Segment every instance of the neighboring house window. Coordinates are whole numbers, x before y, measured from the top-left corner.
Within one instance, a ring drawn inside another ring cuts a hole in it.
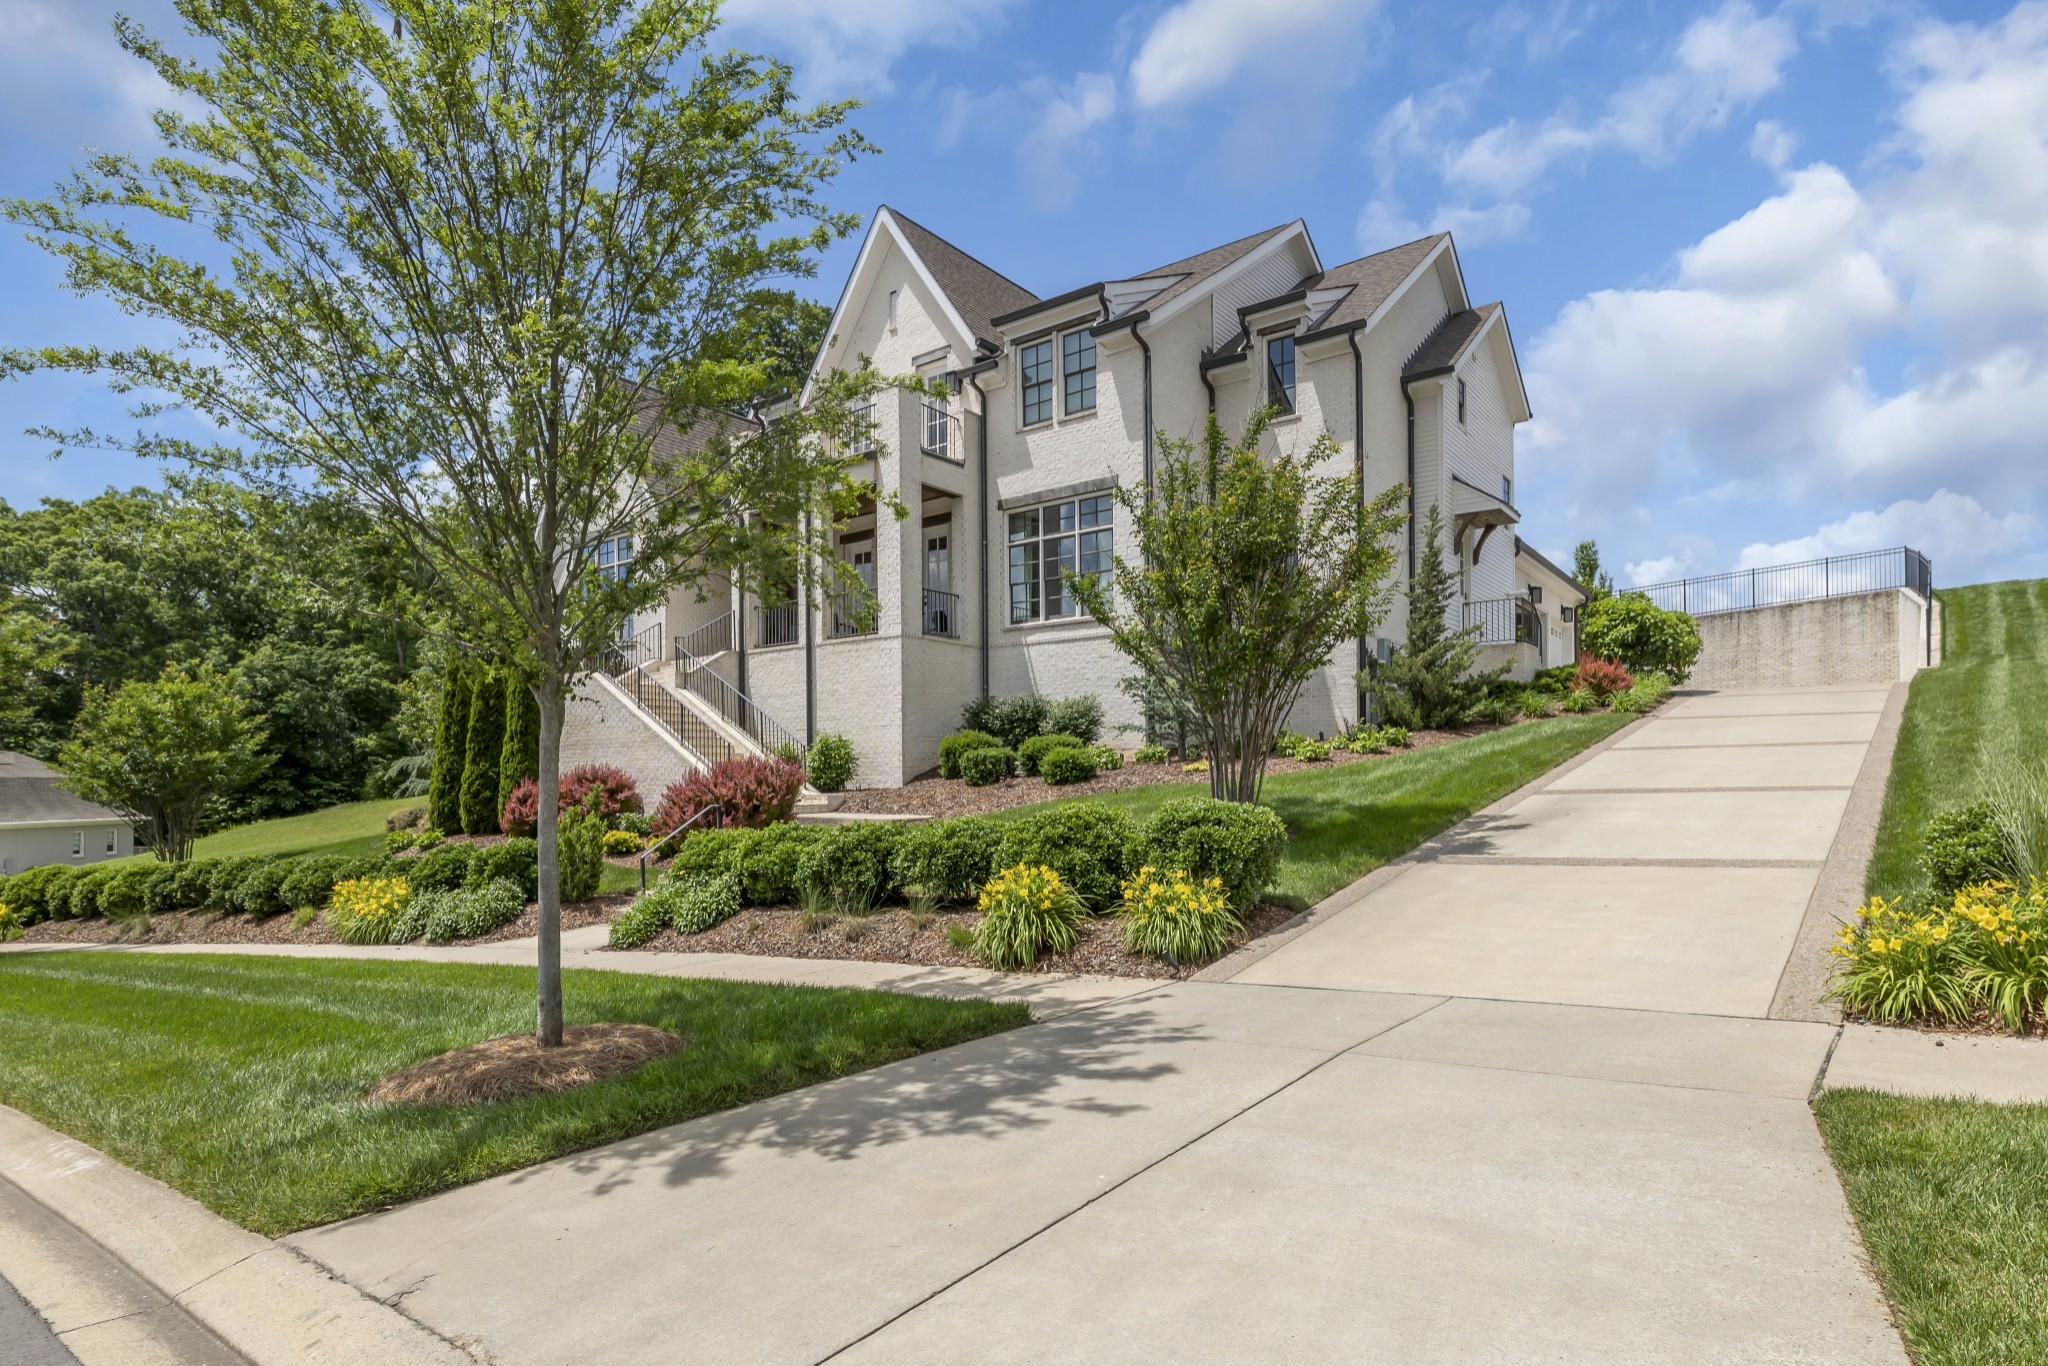
[[[1019,360],[1022,401],[1022,424],[1028,426],[1051,420],[1053,413],[1053,342],[1049,339],[1019,348]]]
[[[1013,624],[1073,617],[1081,610],[1066,590],[1064,570],[1107,581],[1113,552],[1112,497],[1102,494],[1010,513],[1008,529],[1009,551],[1010,619]]]
[[[113,828],[108,828],[105,834],[105,854],[112,857],[117,851],[117,831]]]
[[[1457,382],[1457,421],[1462,425],[1466,422],[1467,402],[1467,388],[1466,381],[1461,378]]]
[[[1267,403],[1277,407],[1283,415],[1296,412],[1296,362],[1295,339],[1292,335],[1270,338],[1266,346],[1267,366]]]
[[[83,857],[85,844],[85,832],[77,829],[74,834],[72,857],[77,858]]]
[[[1512,478],[1504,475],[1501,480],[1501,500],[1505,503],[1512,505]]]
[[[1064,388],[1063,413],[1070,415],[1093,410],[1096,406],[1097,353],[1095,339],[1085,330],[1065,334],[1061,340],[1061,364]]]

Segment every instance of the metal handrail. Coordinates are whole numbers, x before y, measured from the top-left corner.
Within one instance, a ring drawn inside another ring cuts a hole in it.
[[[675,647],[677,687],[693,694],[717,711],[720,717],[733,725],[770,753],[802,752],[803,746],[793,733],[706,664],[688,653],[679,640]]]
[[[723,809],[721,804],[712,803],[697,812],[654,844],[643,851],[638,860],[640,891],[644,894],[647,889],[647,862],[671,841],[684,833],[699,820],[708,815],[716,813],[718,820],[717,825],[709,828],[723,828]]]
[[[680,699],[651,676],[643,665],[632,661],[621,647],[616,645],[606,651],[606,670],[616,683],[628,692],[635,704],[709,764],[739,756],[740,751],[727,737],[688,708]]]
[[[763,647],[769,647],[795,644],[799,638],[799,606],[794,603],[758,607],[759,621],[757,643]]]
[[[1904,588],[1931,600],[1933,590],[1931,560],[1910,546],[1887,549],[1640,586],[1629,591],[1646,595],[1656,606],[1697,616]]]
[[[674,643],[678,652],[701,659],[713,655],[730,651],[735,648],[735,613],[729,612],[687,633]]]

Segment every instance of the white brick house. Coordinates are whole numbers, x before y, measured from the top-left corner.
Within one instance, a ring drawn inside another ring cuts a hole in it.
[[[886,206],[877,212],[836,308],[816,374],[870,357],[882,372],[944,378],[953,396],[942,407],[915,393],[885,393],[876,410],[880,458],[861,471],[910,509],[908,518],[862,516],[835,530],[837,550],[875,590],[878,611],[679,593],[650,635],[644,672],[625,681],[595,675],[565,732],[565,763],[603,757],[654,779],[699,756],[836,731],[850,737],[860,758],[859,786],[895,785],[935,765],[938,743],[976,696],[1097,694],[1113,727],[1135,744],[1136,708],[1115,686],[1129,667],[1059,588],[1057,568],[1104,569],[1131,533],[1110,492],[1148,480],[1156,455],[1153,432],[1195,438],[1212,408],[1228,432],[1269,401],[1287,409],[1267,438],[1277,446],[1306,445],[1326,429],[1364,477],[1366,497],[1407,484],[1416,518],[1436,503],[1454,543],[1467,617],[1521,674],[1570,657],[1578,586],[1520,544],[1516,528],[1513,428],[1531,415],[1502,305],[1473,305],[1448,233],[1326,266],[1300,220],[1135,274],[1040,298]],[[1295,709],[1292,727],[1329,734],[1359,717],[1356,671],[1402,638],[1400,603],[1377,637],[1338,651]],[[634,714],[665,713],[654,734],[633,733]],[[1410,573],[1420,531],[1403,550],[1398,575]]]

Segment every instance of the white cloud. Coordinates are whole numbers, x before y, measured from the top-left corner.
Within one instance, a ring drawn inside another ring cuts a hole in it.
[[[1743,548],[1735,567],[1741,569],[1766,567],[1907,545],[1929,556],[1940,567],[1961,570],[1966,579],[1971,570],[2028,541],[2036,520],[2025,512],[1992,513],[1973,497],[1941,488],[1924,500],[1903,499],[1877,510],[1859,511],[1822,526],[1810,535],[1774,543],[1755,543]]]
[[[1773,170],[1784,170],[1798,151],[1800,140],[1797,135],[1774,120],[1766,119],[1759,122],[1753,131],[1749,146],[1752,157]]]
[[[1015,0],[726,0],[720,15],[732,27],[771,36],[779,52],[793,53],[807,86],[821,93],[873,93],[890,89],[890,74],[897,60],[914,47],[965,48],[997,28]]]
[[[1630,562],[1625,565],[1625,572],[1631,587],[1636,587],[1673,581],[1687,576],[1695,568],[1689,556],[1665,556],[1659,558],[1636,562]]]
[[[1116,80],[1106,73],[1082,73],[1066,84],[1035,83],[1027,88],[1027,94],[1043,102],[1033,135],[1020,144],[1019,156],[1037,185],[1041,209],[1063,209],[1072,203],[1077,192],[1078,163],[1092,147],[1092,134],[1116,112],[1118,105]]]
[[[1745,0],[1728,0],[1717,12],[1694,21],[1681,36],[1667,65],[1627,85],[1612,96],[1602,117],[1587,123],[1561,112],[1532,128],[1512,120],[1484,132],[1449,155],[1445,179],[1469,193],[1506,197],[1522,194],[1558,162],[1608,147],[1622,148],[1648,161],[1660,161],[1702,130],[1722,127],[1735,110],[1753,103],[1779,85],[1785,65],[1798,49],[1791,25],[1781,16],[1760,17]]]
[[[1278,60],[1299,70],[1341,57],[1376,5],[1355,0],[1184,0],[1159,17],[1146,34],[1129,71],[1133,100],[1140,109],[1155,110],[1222,89],[1243,69],[1270,69]]]
[[[122,50],[113,34],[111,10],[39,0],[0,0],[0,108],[7,109],[10,139],[29,135],[54,136],[60,128],[65,141],[125,152],[155,145],[156,137],[150,114],[173,103],[172,92],[146,63]],[[130,8],[152,36],[176,43],[180,21],[166,6],[145,3]]]

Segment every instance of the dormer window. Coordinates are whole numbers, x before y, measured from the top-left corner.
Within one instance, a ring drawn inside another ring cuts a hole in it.
[[[1464,379],[1458,378],[1456,388],[1457,410],[1457,421],[1462,425],[1466,422],[1467,406],[1467,385]]]
[[[1267,381],[1266,401],[1283,415],[1290,415],[1296,412],[1296,349],[1294,336],[1290,334],[1269,338],[1266,344]]]

